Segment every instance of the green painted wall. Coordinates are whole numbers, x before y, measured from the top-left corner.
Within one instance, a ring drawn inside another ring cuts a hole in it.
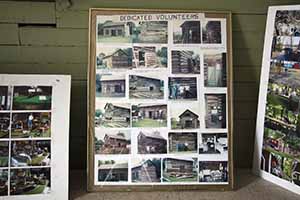
[[[86,102],[88,38],[88,7],[141,8],[189,9],[210,10],[228,10],[233,12],[233,53],[234,75],[234,153],[236,166],[248,168],[252,166],[252,157],[258,92],[263,44],[267,7],[271,5],[300,4],[300,0],[176,0],[59,0],[51,2],[51,0],[34,0],[30,1],[0,1],[0,73],[28,73],[51,74],[72,74],[72,82],[70,141],[70,165],[72,169],[86,168]]]

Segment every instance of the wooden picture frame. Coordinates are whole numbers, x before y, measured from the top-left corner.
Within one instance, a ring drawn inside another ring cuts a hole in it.
[[[194,190],[198,189],[223,190],[231,190],[234,186],[233,145],[233,110],[232,63],[231,12],[224,12],[189,10],[129,9],[98,8],[90,8],[89,37],[88,103],[88,174],[87,187],[88,191],[142,191],[165,190]],[[159,178],[158,182],[140,182],[139,175],[131,172],[136,160],[145,163],[151,162],[156,168],[156,174]],[[128,136],[122,150],[115,148],[104,148],[104,136],[104,131],[120,136],[119,132],[112,132],[118,127],[124,127],[121,136],[123,140]],[[165,138],[165,150],[142,143],[137,134],[145,133],[149,129],[152,134],[158,132],[160,138]],[[167,173],[173,160],[189,160],[193,159],[192,164],[185,164],[192,167],[189,172],[183,173]],[[122,75],[122,85],[113,87],[113,93],[102,92],[109,90],[103,86],[104,76],[109,76],[113,79],[115,74]],[[104,109],[122,107],[124,112],[120,112],[118,117],[122,117],[122,123],[111,124],[112,117],[105,117]],[[126,176],[119,174],[115,183],[116,175],[109,177],[104,169],[109,165],[114,166],[119,166],[126,165],[123,169],[128,171]],[[187,68],[170,63],[178,54],[193,54]],[[190,149],[188,144],[183,142],[170,145],[171,136],[178,137],[187,132],[192,142],[195,147]],[[182,105],[186,106],[179,116],[199,116],[199,120],[187,122],[182,126],[177,111],[181,109]],[[214,153],[216,157],[210,158],[206,147],[213,137]],[[208,65],[206,69],[207,78],[204,78],[204,58],[208,64],[212,62],[213,69],[218,71],[208,72]],[[157,111],[145,111],[153,102],[160,105]],[[177,17],[177,24],[172,22],[168,25],[168,17]],[[218,181],[212,182],[212,173],[219,173]],[[113,64],[112,55],[118,55],[118,65]],[[181,25],[190,23],[190,27],[186,33]],[[208,73],[213,73],[217,79],[209,78]],[[113,23],[117,20],[126,20],[126,23]],[[122,60],[119,54],[126,55],[127,59]],[[123,28],[110,29],[116,24]],[[146,92],[139,86],[145,83]],[[215,102],[206,106],[206,101]],[[161,16],[165,20],[154,20]],[[150,79],[153,86],[147,86]],[[205,116],[206,108],[211,108]],[[221,149],[221,139],[225,141]],[[188,150],[193,152],[186,157]],[[96,138],[95,134],[102,138],[101,140]],[[205,140],[205,150],[199,145],[204,145]],[[99,176],[98,166],[102,171]],[[212,25],[204,26],[202,22]],[[183,182],[182,179],[187,180],[192,182]],[[212,30],[218,30],[215,35]],[[155,55],[155,65],[152,59]],[[95,76],[100,69],[100,75]],[[145,49],[152,52],[147,54]],[[185,151],[181,155],[178,151]],[[219,145],[220,151],[215,148]],[[122,69],[114,69],[118,66]],[[217,75],[212,72],[221,73]]]

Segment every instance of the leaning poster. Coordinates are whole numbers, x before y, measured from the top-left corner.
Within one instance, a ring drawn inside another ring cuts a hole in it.
[[[270,7],[268,13],[262,68],[261,77],[257,122],[255,151],[254,160],[254,172],[266,179],[297,193],[300,194],[300,115],[299,111],[300,107],[300,16],[300,6],[286,6]]]
[[[230,13],[142,10],[90,9],[90,34],[88,120],[88,180],[88,187],[89,191],[102,190],[144,190],[167,189],[197,189],[202,187],[218,189],[231,189],[233,184],[232,148],[231,144],[232,136],[232,119],[231,54]]]

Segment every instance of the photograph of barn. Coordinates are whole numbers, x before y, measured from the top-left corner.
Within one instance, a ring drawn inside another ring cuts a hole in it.
[[[99,160],[98,163],[98,182],[127,182],[128,180],[128,162],[125,160],[110,160],[106,159],[108,160]]]
[[[37,113],[14,113],[12,116],[11,133],[11,137],[13,138],[17,138],[38,137],[51,137],[51,113],[47,112],[39,112]]]
[[[48,166],[50,165],[51,157],[51,141],[49,140],[23,140],[21,141],[12,141],[11,144],[11,166],[14,167],[39,166]]]
[[[125,74],[115,73],[117,74],[96,74],[96,97],[125,97],[126,83],[125,78]]]
[[[102,103],[96,105],[95,116],[95,127],[118,128],[130,127],[130,104],[122,103]]]
[[[167,68],[167,47],[153,46],[134,46],[133,49],[133,62],[134,66],[138,69],[160,68]]]
[[[226,95],[224,94],[205,94],[205,106],[206,110],[205,119],[206,128],[226,128],[227,116],[226,109]]]
[[[145,104],[147,103],[143,104],[132,105],[132,127],[166,127],[167,125],[167,105],[165,104]]]
[[[7,141],[0,141],[0,167],[8,167],[9,155],[9,142]]]
[[[197,151],[197,132],[169,132],[168,136],[169,142],[169,153],[196,153]]]
[[[199,161],[199,182],[228,182],[228,162],[226,161]]]
[[[300,11],[298,10],[279,10],[276,12],[275,23],[275,35],[282,36],[300,36]]]
[[[97,59],[96,61],[97,65],[97,69],[117,69],[115,70],[122,69],[130,69],[133,67],[132,58],[133,60],[133,55],[132,48],[115,48],[109,47],[97,46]]]
[[[226,156],[228,151],[228,142],[227,133],[203,133],[199,135],[199,154],[217,154]]]
[[[284,36],[278,36],[273,38],[272,47],[271,59],[281,62],[288,61],[299,63],[300,61],[300,37]]]
[[[11,105],[11,87],[5,86],[0,86],[0,111],[3,110],[9,110]]]
[[[97,36],[98,34],[97,42],[104,43],[128,43],[132,42],[131,35],[133,34],[133,30],[134,24],[129,22],[128,23],[124,22],[116,22],[109,20],[107,20],[102,23],[98,23],[97,26]]]
[[[7,196],[8,194],[8,170],[6,169],[0,169],[0,196]]]
[[[201,43],[201,36],[200,32],[201,30],[200,25],[200,21],[174,21],[173,26],[173,40],[174,44],[187,44],[191,43],[193,44],[197,44]]]
[[[27,195],[42,194],[46,194],[50,193],[51,181],[51,174],[50,176],[51,171],[50,168],[35,168],[31,169],[11,169],[10,190],[10,194],[13,195]]]
[[[172,100],[197,100],[197,78],[195,77],[169,77],[168,87],[169,91],[169,99]]]
[[[8,138],[9,136],[10,119],[10,114],[8,113],[0,113],[0,138]]]
[[[131,144],[130,132],[126,130],[122,130],[115,131],[117,130],[101,129],[95,129],[95,154],[130,154]]]
[[[150,132],[144,131],[140,131],[137,136],[138,150],[138,154],[162,154],[167,153],[167,136],[163,135],[164,134],[158,131]]]
[[[204,25],[202,31],[202,40],[204,44],[221,44],[222,42],[221,22],[222,21],[215,21],[211,20],[213,21],[208,21],[204,22]]]
[[[183,103],[171,103],[170,106],[171,129],[196,129],[200,127],[200,120],[199,122],[200,110],[199,103],[189,103],[191,104],[186,103],[182,104]]]
[[[163,181],[166,182],[193,182],[197,181],[197,159],[195,158],[187,158],[175,157],[171,158],[164,158],[163,161]]]
[[[199,53],[196,49],[194,50],[173,50],[171,51],[172,67],[172,74],[200,74],[200,57]]]
[[[130,98],[141,99],[163,99],[164,97],[164,81],[161,79],[157,78],[157,76],[145,76],[133,75],[129,75],[129,96]]]
[[[132,159],[131,176],[133,184],[134,183],[143,183],[156,182],[160,182],[161,180],[161,159],[157,158],[145,159],[141,159],[135,158],[137,159]]]
[[[14,86],[13,93],[13,110],[50,110],[51,108],[52,94],[52,87],[50,86]]]
[[[204,83],[205,87],[226,87],[227,78],[226,63],[226,53],[221,53],[217,54],[204,54]]]

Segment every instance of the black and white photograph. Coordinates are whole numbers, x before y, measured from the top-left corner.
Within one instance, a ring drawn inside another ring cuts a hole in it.
[[[226,87],[227,83],[227,79],[226,60],[226,54],[224,53],[219,53],[215,54],[204,54],[204,83],[205,87]]]
[[[10,113],[0,113],[0,138],[7,138],[9,137],[10,125]]]
[[[228,152],[228,142],[227,133],[201,133],[199,136],[199,154],[216,154],[221,155],[226,157]]]
[[[167,134],[166,132],[155,130],[157,131],[144,130],[140,130],[137,134],[137,142],[138,154],[163,154],[167,153]]]
[[[222,42],[222,34],[221,25],[221,21],[211,20],[203,22],[202,35],[202,40],[204,44],[221,44]]]
[[[174,21],[173,24],[173,43],[176,44],[200,44],[201,42],[201,30],[200,21]]]
[[[148,69],[163,68],[167,68],[168,58],[167,59],[168,54],[167,47],[157,46],[133,46],[133,63],[135,68],[138,69]]]
[[[125,159],[120,158],[118,159],[104,159],[98,160],[98,177],[97,181],[100,182],[128,182],[128,161]]]
[[[169,100],[197,100],[197,78],[195,77],[169,77],[168,90],[169,88]]]
[[[197,153],[197,132],[170,132],[168,133],[169,147],[169,153],[176,154],[185,153],[183,154],[190,153]]]
[[[11,104],[12,92],[11,87],[7,86],[0,86],[0,111],[9,110],[10,110]]]
[[[148,158],[150,159],[144,158],[132,158],[131,163],[131,178],[133,183],[146,183],[161,182],[161,159],[159,158]]]
[[[96,97],[101,97],[108,98],[112,97],[117,98],[125,97],[126,89],[126,81],[125,74],[116,73],[114,74],[98,74],[97,72],[96,77]]]
[[[214,128],[218,129],[222,128],[226,128],[227,119],[226,117],[227,113],[226,108],[226,95],[224,94],[205,94],[205,120],[206,128]]]
[[[199,161],[199,182],[206,182],[213,183],[224,182],[228,182],[228,162],[226,161]]]
[[[184,50],[173,50],[171,51],[172,67],[172,74],[200,74],[200,64],[201,66],[200,59],[200,51],[196,48],[192,49]]]

